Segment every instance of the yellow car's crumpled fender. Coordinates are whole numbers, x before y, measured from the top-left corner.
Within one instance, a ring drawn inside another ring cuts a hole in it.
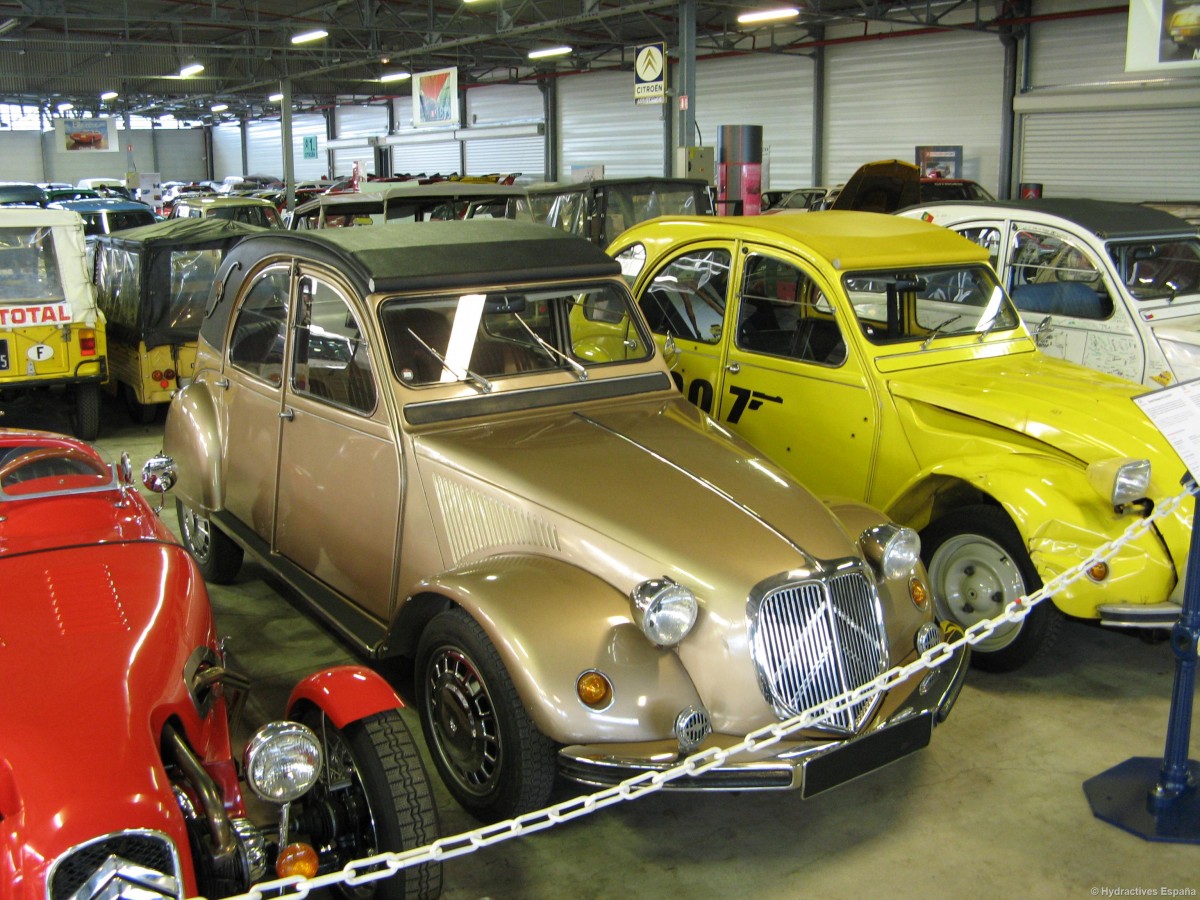
[[[436,594],[462,607],[480,625],[499,654],[529,715],[540,731],[559,743],[671,739],[676,715],[687,706],[700,706],[700,699],[679,657],[673,651],[653,646],[633,621],[629,600],[608,583],[564,561],[534,555],[508,554],[479,560],[424,580],[413,596]],[[613,703],[603,711],[591,711],[578,700],[574,687],[579,676],[592,668],[606,674],[613,684]],[[403,628],[403,610],[397,627]]]
[[[1009,453],[958,457],[943,461],[914,476],[887,505],[887,512],[897,520],[922,529],[934,518],[960,505],[958,501],[945,501],[964,485],[997,501],[1011,517],[1043,582],[1087,560],[1100,547],[1120,535],[1133,520],[1132,514],[1118,515],[1088,483],[1084,469],[1076,463],[1048,455]],[[1098,606],[1109,604],[1155,604],[1167,601],[1178,580],[1175,564],[1163,541],[1151,531],[1126,544],[1109,562],[1110,574],[1101,583],[1084,578],[1054,596],[1054,604],[1070,616],[1098,619]]]

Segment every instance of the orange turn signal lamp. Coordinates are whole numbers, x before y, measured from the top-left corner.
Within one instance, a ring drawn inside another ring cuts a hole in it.
[[[313,878],[318,874],[319,862],[318,856],[314,848],[304,843],[291,843],[280,852],[276,861],[276,874],[282,878],[296,876],[307,878]]]

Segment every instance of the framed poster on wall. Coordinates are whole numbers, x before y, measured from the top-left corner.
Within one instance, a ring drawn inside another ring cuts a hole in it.
[[[961,145],[953,146],[916,146],[916,163],[922,177],[962,178],[963,149]]]
[[[63,153],[84,152],[117,152],[120,146],[116,131],[116,119],[109,117],[77,118],[68,119],[58,118],[54,120],[55,147],[57,152]]]
[[[1128,19],[1125,71],[1200,69],[1200,6],[1193,0],[1130,0]]]
[[[415,74],[413,81],[413,123],[414,127],[441,125],[459,125],[459,103],[457,85],[457,69],[452,67],[444,69]]]

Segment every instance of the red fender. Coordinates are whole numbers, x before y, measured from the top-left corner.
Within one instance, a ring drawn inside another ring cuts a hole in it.
[[[320,708],[339,729],[353,722],[384,711],[403,708],[404,704],[386,680],[366,667],[346,665],[334,667],[309,675],[297,684],[291,694],[287,708],[290,713],[300,701],[308,701]]]

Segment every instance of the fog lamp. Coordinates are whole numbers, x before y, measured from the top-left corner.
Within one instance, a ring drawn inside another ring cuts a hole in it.
[[[289,803],[304,795],[316,782],[321,770],[321,748],[317,737],[311,729],[296,722],[273,722],[263,726],[252,736],[245,749],[244,762],[247,783],[259,798],[276,803]]]
[[[1087,576],[1094,582],[1102,582],[1110,575],[1110,569],[1106,561],[1098,561],[1089,567],[1086,571]]]
[[[920,537],[913,529],[892,523],[886,523],[870,527],[860,535],[859,545],[865,557],[882,577],[888,579],[897,578],[909,573],[918,562],[920,554]]]
[[[577,680],[576,688],[578,697],[582,703],[590,708],[600,710],[608,707],[613,699],[613,690],[610,682],[604,674],[594,670],[590,670],[581,674]]]
[[[296,876],[307,878],[312,878],[317,875],[319,867],[319,861],[317,853],[311,846],[301,843],[292,843],[280,851],[276,863],[276,874],[281,878]]]
[[[639,584],[631,593],[633,617],[636,623],[650,641],[659,646],[672,646],[678,643],[688,634],[695,623],[698,613],[698,600],[692,591],[668,578],[652,579]]]
[[[923,581],[918,576],[914,575],[910,578],[909,585],[909,591],[911,600],[917,608],[923,610],[927,608],[929,599],[929,590]]]
[[[1116,509],[1124,505],[1148,496],[1151,473],[1151,462],[1146,459],[1118,459],[1100,461],[1089,465],[1086,470],[1089,484]]]

